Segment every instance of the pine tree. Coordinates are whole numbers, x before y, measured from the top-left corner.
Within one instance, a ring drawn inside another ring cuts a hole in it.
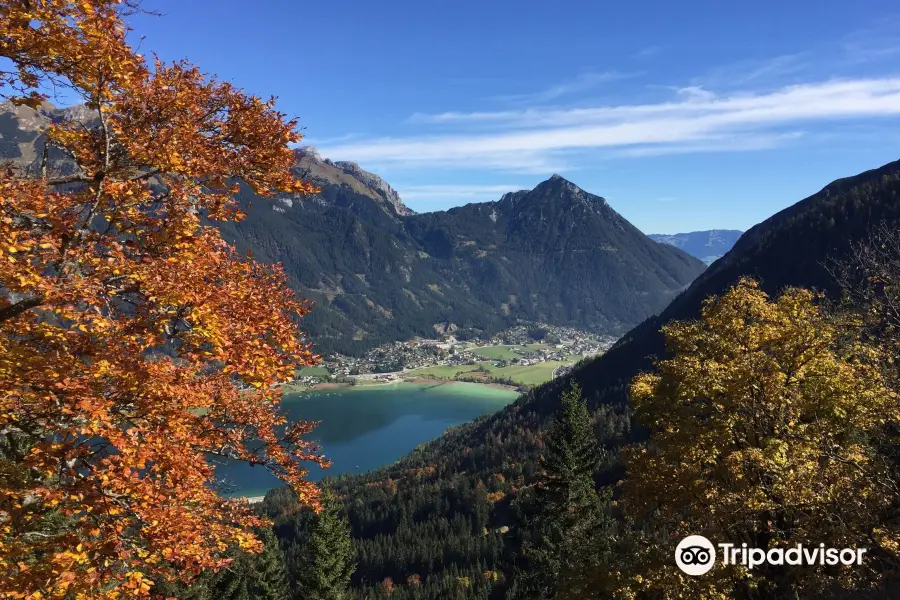
[[[577,385],[573,382],[570,388],[562,394],[561,403],[545,442],[546,451],[539,461],[544,477],[534,488],[533,511],[534,516],[526,528],[529,538],[523,545],[520,560],[508,597],[518,599],[547,599],[555,597],[558,590],[571,588],[589,562],[599,556],[608,522],[602,511],[601,497],[596,493],[593,476],[598,466],[600,456],[586,404]]]
[[[207,570],[189,584],[158,582],[154,590],[160,597],[172,597],[181,600],[289,600],[290,596],[284,558],[277,541],[271,529],[265,529],[257,534],[264,544],[264,550],[259,554],[233,551],[231,555],[233,560],[230,565],[217,572]]]
[[[243,553],[237,556],[231,566],[219,573],[211,587],[211,596],[217,600],[288,600],[290,595],[283,555],[271,529],[265,529],[260,536],[264,543],[264,551],[259,554],[249,554]]]
[[[323,493],[323,511],[312,518],[301,518],[298,522],[298,527],[310,527],[306,545],[296,556],[292,565],[296,578],[294,594],[295,600],[345,600],[350,597],[349,586],[351,577],[356,569],[357,556],[351,540],[349,521],[339,513],[339,503],[326,489]]]

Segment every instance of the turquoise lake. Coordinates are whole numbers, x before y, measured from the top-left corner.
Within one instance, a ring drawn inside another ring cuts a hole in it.
[[[362,473],[394,462],[422,443],[435,439],[450,427],[470,421],[479,416],[497,411],[517,398],[517,392],[472,383],[428,384],[398,383],[384,386],[361,386],[304,392],[285,396],[282,407],[291,420],[305,419],[322,422],[307,439],[316,440],[333,464],[329,469],[324,470],[310,465],[310,480],[347,473]],[[217,466],[217,476],[228,484],[228,495],[257,496],[282,484],[262,468],[239,464]]]

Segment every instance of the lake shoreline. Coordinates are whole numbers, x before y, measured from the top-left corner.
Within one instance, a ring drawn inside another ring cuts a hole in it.
[[[307,391],[318,391],[353,388],[358,389],[376,388],[406,383],[411,384],[429,384],[450,385],[469,384],[507,391],[513,391],[521,393],[519,387],[496,383],[486,383],[450,380],[418,376],[382,382],[368,382],[364,384],[353,384],[345,382],[328,382],[307,386],[290,383],[282,384],[282,389],[287,392],[292,393]]]
[[[309,465],[308,481],[317,481],[323,478],[364,473],[392,464],[406,456],[417,447],[439,437],[449,429],[502,409],[519,398],[519,393],[504,386],[411,377],[407,379],[372,385],[336,385],[314,389],[307,386],[285,386],[281,408],[288,422],[309,421],[318,424],[308,439],[317,445],[332,462],[332,467],[324,470],[313,464]],[[234,486],[230,496],[241,497],[253,505],[261,501],[266,491],[283,485],[271,473],[240,461],[226,461],[217,467],[217,475]]]
[[[502,390],[520,392],[519,387],[496,383],[489,383],[449,380],[435,378],[423,377],[422,376],[402,380],[405,382],[419,384],[429,383],[450,384],[450,385],[467,383]]]

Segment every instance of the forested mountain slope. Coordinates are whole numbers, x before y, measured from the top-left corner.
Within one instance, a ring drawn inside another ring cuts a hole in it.
[[[587,193],[557,175],[531,190],[512,193],[495,202],[468,205],[441,212],[400,215],[347,185],[327,184],[317,197],[283,198],[269,211],[247,192],[243,198],[249,216],[241,223],[222,226],[225,236],[264,260],[281,261],[301,294],[320,303],[304,322],[317,346],[351,352],[386,340],[433,334],[443,324],[454,323],[458,336],[489,334],[517,320],[538,321],[617,333],[661,309],[703,269],[702,263],[679,250],[654,243],[613,210],[602,198]]]
[[[218,224],[225,238],[263,262],[282,262],[291,284],[301,297],[313,299],[318,304],[303,322],[319,353],[337,352],[354,354],[391,340],[433,335],[453,323],[459,336],[490,334],[519,320],[569,325],[605,333],[620,333],[661,309],[703,270],[703,264],[679,249],[654,243],[613,210],[606,202],[556,175],[533,190],[510,193],[497,202],[467,205],[444,212],[413,214],[389,184],[353,163],[323,160],[313,149],[297,149],[295,172],[322,187],[319,194],[282,196],[274,200],[258,198],[245,185],[239,197],[247,216],[242,222]],[[34,171],[43,150],[43,131],[51,121],[79,118],[79,110],[44,106],[41,110],[0,104],[0,157],[17,167]],[[65,158],[51,153],[51,170],[62,171],[68,167]]]
[[[394,598],[503,598],[504,577],[508,576],[517,542],[516,519],[523,495],[535,474],[541,433],[558,404],[561,391],[571,378],[581,384],[595,419],[595,433],[608,451],[599,481],[610,485],[622,476],[615,457],[615,447],[635,437],[628,416],[626,386],[636,373],[651,368],[653,359],[664,352],[660,326],[671,320],[696,318],[705,297],[723,292],[745,274],[757,278],[769,294],[791,285],[819,288],[833,294],[838,289],[826,267],[828,261],[846,256],[853,242],[864,239],[870,227],[881,221],[900,227],[900,161],[832,183],[820,192],[779,213],[748,231],[725,257],[716,262],[660,315],[647,320],[624,336],[614,348],[600,358],[580,364],[568,377],[540,386],[500,412],[454,430],[410,454],[395,465],[358,477],[345,477],[334,482],[348,509],[360,554],[360,567],[354,580],[362,599],[370,586],[386,577],[401,583],[412,573],[422,576],[423,586],[399,587]],[[267,502],[276,515],[285,498],[274,492]],[[459,577],[467,577],[468,587],[460,591]]]

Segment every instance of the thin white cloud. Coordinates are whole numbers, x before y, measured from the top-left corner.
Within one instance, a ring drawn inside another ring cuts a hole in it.
[[[626,157],[646,157],[670,155],[767,150],[781,146],[790,141],[802,137],[803,132],[791,132],[782,134],[733,136],[727,136],[720,139],[712,139],[683,144],[670,144],[630,147],[615,152],[613,156]]]
[[[294,145],[297,147],[311,146],[316,147],[324,145],[331,145],[349,141],[349,140],[361,137],[360,134],[353,133],[350,133],[339,136],[324,138],[308,137],[304,135],[303,139],[298,143]]]
[[[761,59],[748,59],[725,65],[712,69],[703,76],[694,78],[692,83],[697,86],[732,89],[736,89],[750,85],[759,86],[773,83],[778,84],[808,69],[813,58],[807,51],[802,53],[787,54]]]
[[[681,88],[677,88],[676,92],[687,100],[702,101],[710,101],[716,98],[714,93],[704,89],[700,86],[688,86]]]
[[[660,52],[661,48],[657,46],[648,46],[636,52],[633,56],[635,58],[647,58],[655,55]]]
[[[611,71],[582,73],[572,80],[556,84],[539,92],[522,94],[510,94],[492,97],[492,99],[507,102],[533,105],[542,104],[565,97],[591,91],[605,84],[641,76],[644,73],[636,72],[625,73],[612,70]]]
[[[900,54],[900,15],[890,15],[880,19],[870,26],[850,33],[843,37],[840,44],[846,62],[853,64],[872,62],[887,59],[891,59]]]
[[[702,88],[687,88],[673,100],[651,104],[619,105],[582,108],[526,109],[519,111],[464,113],[455,112],[419,117],[433,123],[502,126],[500,130],[477,131],[473,133],[373,139],[320,148],[324,155],[375,165],[390,165],[408,168],[453,166],[545,172],[565,162],[566,155],[600,149],[621,151],[631,147],[637,155],[649,155],[652,147],[669,148],[670,152],[709,151],[759,147],[763,142],[776,145],[797,135],[783,131],[806,125],[900,116],[900,77],[834,80],[785,87],[766,93],[739,93],[716,95]]]
[[[412,200],[416,201],[431,200],[486,198],[498,198],[508,192],[527,188],[527,186],[511,184],[509,185],[422,185],[400,186],[398,192],[405,201]]]

